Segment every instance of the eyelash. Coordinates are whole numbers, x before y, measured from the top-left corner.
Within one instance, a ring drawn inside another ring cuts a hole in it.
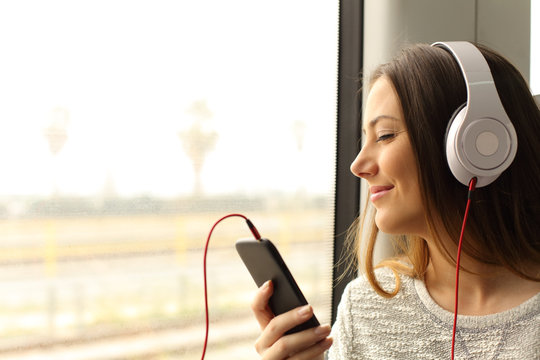
[[[377,138],[376,142],[384,141],[390,139],[394,137],[396,135],[393,133],[389,134],[384,134]]]

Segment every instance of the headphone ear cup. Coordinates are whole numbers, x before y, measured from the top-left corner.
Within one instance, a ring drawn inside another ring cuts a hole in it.
[[[447,127],[445,148],[448,165],[452,173],[462,184],[467,185],[472,177],[478,178],[477,187],[486,186],[495,180],[510,164],[515,156],[516,148],[512,143],[517,143],[514,127],[508,128],[499,121],[492,118],[476,118],[472,121],[465,121],[469,111],[468,106],[464,104],[455,111]]]
[[[462,123],[467,112],[467,102],[465,102],[456,109],[453,114],[448,123],[446,131],[445,141],[446,157],[448,165],[454,177],[464,184],[463,178],[468,180],[472,177],[470,172],[464,167],[457,153],[456,147],[460,145],[457,138],[458,131]]]
[[[454,121],[454,120],[457,116],[461,110],[462,110],[467,106],[467,102],[465,102],[459,106],[453,113],[447,125],[445,135],[445,141],[447,141],[450,127],[451,127],[451,125]]]

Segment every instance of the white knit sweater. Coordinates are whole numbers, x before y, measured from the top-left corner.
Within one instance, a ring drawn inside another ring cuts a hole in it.
[[[327,355],[329,360],[368,359],[450,359],[453,317],[453,313],[445,310],[434,302],[422,281],[402,275],[402,287],[398,295],[391,299],[381,298],[371,287],[364,277],[360,277],[348,284],[338,308],[338,316],[332,330],[334,343]],[[540,359],[540,293],[513,309],[496,314],[484,316],[458,316],[458,330],[456,336],[455,359],[498,359],[517,360]],[[394,275],[389,269],[378,269],[376,275],[384,289],[394,289]]]

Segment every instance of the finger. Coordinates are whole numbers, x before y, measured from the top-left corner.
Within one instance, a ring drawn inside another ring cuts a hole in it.
[[[263,351],[268,348],[269,348],[281,338],[290,338],[291,336],[283,336],[286,332],[296,326],[305,322],[313,316],[313,309],[309,304],[301,307],[291,310],[273,318],[264,329],[256,344],[257,351]],[[303,333],[305,337],[306,332],[300,332],[292,335],[300,334]]]
[[[328,337],[315,344],[309,348],[299,353],[294,354],[289,360],[324,360],[324,352],[330,348],[333,342],[333,338]]]
[[[256,293],[252,303],[251,304],[251,308],[260,326],[263,331],[268,324],[274,317],[273,313],[268,306],[268,302],[270,298],[273,293],[273,284],[271,280],[269,280],[262,285]]]
[[[264,353],[264,359],[281,359],[285,358],[296,359],[307,359],[312,360],[322,353],[330,346],[332,342],[331,340],[325,341],[331,330],[329,325],[324,325],[297,333],[281,337]]]

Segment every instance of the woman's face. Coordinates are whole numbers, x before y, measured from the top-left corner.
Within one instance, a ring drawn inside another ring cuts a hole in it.
[[[385,233],[396,234],[418,235],[425,238],[428,233],[419,187],[417,173],[417,168],[411,144],[408,135],[399,99],[389,79],[381,77],[373,85],[368,95],[364,116],[364,144],[362,149],[351,165],[351,170],[353,174],[368,181],[370,192],[370,200],[376,209],[375,221],[379,229]]]

